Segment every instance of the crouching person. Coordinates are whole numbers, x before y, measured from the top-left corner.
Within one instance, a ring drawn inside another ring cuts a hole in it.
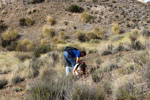
[[[84,78],[88,76],[87,65],[86,66],[85,62],[81,61],[83,62],[76,64],[73,70],[73,74],[78,78]]]

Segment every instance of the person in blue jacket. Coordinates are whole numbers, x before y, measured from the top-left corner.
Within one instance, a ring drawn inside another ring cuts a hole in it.
[[[67,75],[71,72],[73,71],[75,65],[79,63],[80,56],[81,57],[82,57],[86,56],[86,52],[84,51],[80,51],[77,49],[69,49],[71,50],[64,51],[63,55],[65,59],[67,64],[66,67],[66,75]],[[70,67],[70,63],[72,66],[73,67]],[[74,59],[75,57],[76,59],[77,60]]]

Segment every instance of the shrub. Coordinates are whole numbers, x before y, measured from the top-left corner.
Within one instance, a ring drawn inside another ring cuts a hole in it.
[[[18,43],[16,49],[18,51],[32,51],[33,50],[33,46],[32,42],[27,39],[22,40],[24,41],[18,41]]]
[[[145,37],[149,37],[150,35],[150,31],[146,29],[144,29],[139,33],[141,34]]]
[[[27,59],[31,59],[33,55],[29,53],[19,53],[14,56],[17,58],[21,61],[25,61]]]
[[[103,69],[104,72],[108,72],[114,70],[118,68],[118,65],[113,63],[106,63],[108,64],[104,66]]]
[[[14,50],[15,49],[17,44],[16,45],[15,39],[16,41],[19,36],[17,31],[6,31],[2,36],[2,46],[5,47],[10,46],[8,47],[10,50]]]
[[[47,45],[44,45],[36,46],[33,51],[34,53],[35,58],[36,57],[40,57],[40,54],[44,53],[48,53],[46,52],[50,51],[50,47],[47,43]]]
[[[133,30],[132,30],[129,36],[130,39],[132,43],[136,41],[139,36],[139,30],[135,29]]]
[[[61,40],[65,40],[67,37],[64,32],[65,31],[60,31],[59,33],[59,37]]]
[[[0,33],[6,30],[7,29],[7,25],[3,23],[3,20],[0,20]]]
[[[29,17],[25,17],[27,18],[23,18],[19,19],[20,25],[21,26],[31,26],[36,22],[34,21]]]
[[[139,100],[140,97],[141,99],[141,95],[139,91],[134,85],[135,83],[134,84],[132,80],[129,81],[127,80],[126,79],[127,83],[126,81],[123,85],[123,83],[119,85],[118,86],[118,87],[114,93],[117,99],[118,97],[119,100],[123,100],[121,99],[126,100]]]
[[[93,30],[95,34],[99,37],[103,37],[104,36],[104,32],[102,28],[95,27]]]
[[[31,4],[30,3],[32,4],[41,3],[45,1],[46,0],[30,0],[32,1],[27,3]]]
[[[3,9],[3,6],[1,2],[0,3],[0,10]]]
[[[14,76],[16,77],[13,77],[11,81],[13,83],[11,84],[16,84],[21,82],[25,80],[25,79],[18,76]]]
[[[120,34],[119,24],[118,26],[118,24],[114,24],[112,28],[112,32],[116,34]]]
[[[22,88],[15,88],[13,89],[15,92],[19,92],[23,90]]]
[[[6,10],[2,10],[1,13],[3,14],[7,14],[7,11]]]
[[[79,13],[83,11],[83,7],[82,9],[80,6],[73,4],[71,5],[69,5],[66,9],[67,11]]]
[[[47,26],[44,26],[43,28],[43,32],[45,36],[49,38],[53,38],[55,35],[54,31],[51,27]]]
[[[96,39],[98,38],[96,34],[92,31],[86,33],[86,37],[89,39],[87,40]]]
[[[6,84],[7,86],[8,81],[6,79],[2,79],[1,81],[0,79],[0,89],[2,89]]]
[[[84,31],[78,30],[75,34],[76,37],[79,41],[84,42],[88,39],[87,38],[85,34],[85,33],[82,32]]]
[[[17,39],[18,37],[19,36],[17,31],[9,31],[5,32],[2,36],[2,39],[5,41],[12,41]]]
[[[48,15],[46,19],[48,24],[53,25],[55,24],[55,21],[53,17],[49,16]]]
[[[93,18],[94,17],[90,15],[85,12],[84,11],[81,15],[81,21],[88,23],[86,22],[92,22]]]

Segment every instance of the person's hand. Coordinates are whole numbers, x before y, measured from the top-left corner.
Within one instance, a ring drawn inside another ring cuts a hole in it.
[[[79,79],[81,77],[77,76],[75,76]]]

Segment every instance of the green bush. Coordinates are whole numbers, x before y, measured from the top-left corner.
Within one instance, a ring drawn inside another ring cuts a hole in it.
[[[45,1],[46,0],[30,0],[32,1],[28,2],[28,4],[32,4],[41,3]]]
[[[80,6],[73,4],[71,5],[69,5],[66,9],[67,11],[79,13],[83,11],[83,7],[82,9]]]

